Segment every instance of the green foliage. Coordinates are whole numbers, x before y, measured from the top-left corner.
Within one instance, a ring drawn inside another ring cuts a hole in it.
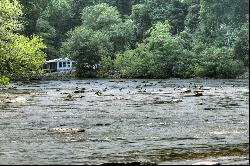
[[[199,40],[203,42],[204,43],[210,44],[210,46],[215,46],[220,47],[227,46],[231,46],[230,40],[232,36],[232,29],[234,29],[238,27],[243,23],[247,21],[247,16],[249,13],[249,6],[248,8],[249,1],[247,0],[241,0],[243,1],[235,0],[237,1],[231,0],[227,1],[221,0],[211,0],[209,1],[205,0],[201,0],[200,3],[200,20],[199,29],[198,29],[200,34],[198,36]],[[241,9],[240,14],[237,10]]]
[[[185,24],[186,28],[190,33],[194,33],[198,27],[200,21],[199,17],[200,15],[199,11],[200,13],[200,0],[186,0],[186,2],[188,5],[188,13],[185,20]]]
[[[181,78],[200,77],[228,78],[237,77],[237,74],[241,74],[244,68],[248,68],[249,62],[249,0],[243,0],[133,0],[47,0],[46,2],[42,0],[19,0],[24,7],[25,15],[22,15],[22,8],[16,0],[1,0],[0,21],[0,39],[2,43],[10,43],[10,36],[15,32],[22,30],[22,33],[28,35],[37,34],[43,38],[47,46],[45,50],[49,59],[65,56],[72,57],[77,63],[77,72],[78,76],[94,77],[98,72],[99,76],[107,77],[144,78],[162,78],[177,77]],[[23,25],[19,18],[23,19],[24,23]],[[87,67],[86,64],[90,65],[91,67]],[[95,64],[95,69],[92,68]]]
[[[118,10],[121,14],[123,18],[130,15],[131,13],[132,5],[132,1],[130,0],[106,0],[105,2],[109,4],[109,5],[116,6]]]
[[[71,6],[71,1],[67,0],[50,0],[47,4],[47,5],[44,11],[42,12],[41,13],[39,18],[37,19],[43,19],[48,22],[49,22],[50,25],[55,28],[57,32],[64,33],[71,29],[71,26],[68,24],[71,23],[71,19],[72,19],[74,14],[73,13]],[[39,29],[38,32],[40,32]]]
[[[59,57],[59,48],[61,47],[61,43],[65,40],[66,36],[65,34],[72,28],[71,24],[73,17],[73,10],[71,4],[71,0],[50,0],[47,4],[45,8],[41,13],[36,22],[36,33],[44,38],[45,42],[48,46],[46,50],[44,51],[48,54],[48,59],[53,59],[51,58]]]
[[[184,31],[180,33],[177,37],[177,38],[179,42],[183,48],[188,50],[192,50],[193,46],[192,48],[193,38],[192,34],[191,34],[186,31]]]
[[[184,50],[179,50],[177,54],[176,61],[175,61],[172,69],[172,73],[173,77],[178,78],[194,78],[196,76],[195,73],[195,66],[198,62],[197,57],[193,52],[183,49]]]
[[[62,48],[62,52],[67,56],[72,58],[73,59],[77,62],[77,75],[80,76],[89,77],[93,77],[96,75],[97,69],[93,69],[93,66],[99,64],[102,55],[109,55],[112,49],[112,45],[109,40],[108,36],[104,34],[99,31],[94,31],[90,29],[88,29],[82,26],[81,26],[79,27],[78,27],[74,30],[69,32],[68,37],[69,35],[69,39],[64,42]]]
[[[145,4],[136,4],[138,5],[134,5],[132,9],[132,13],[130,17],[133,20],[137,27],[137,34],[136,39],[137,37],[137,42],[142,42],[143,39],[145,39],[145,32],[149,30],[151,26],[151,20],[150,18],[148,9]]]
[[[7,84],[10,80],[25,80],[29,79],[34,76],[40,75],[43,72],[42,67],[45,61],[45,54],[41,51],[46,47],[43,43],[41,38],[34,36],[30,38],[20,35],[13,33],[19,30],[22,25],[19,21],[18,18],[22,15],[21,6],[17,1],[2,0],[0,6],[0,40],[0,84]]]
[[[198,64],[196,64],[194,69],[194,73],[195,77],[196,77],[200,78],[205,76],[205,71],[204,67]]]
[[[100,62],[100,68],[98,72],[98,76],[99,76],[103,78],[109,78],[113,76],[114,76],[114,72],[113,74],[114,68],[113,61],[111,57],[109,56],[102,56]]]
[[[71,2],[69,2],[73,13],[73,17],[71,21],[71,28],[73,28],[77,26],[80,26],[82,22],[81,18],[81,14],[84,8],[88,7],[86,6],[91,6],[96,4],[102,1],[103,0],[68,0]]]
[[[117,24],[122,22],[120,14],[117,10],[117,8],[109,6],[108,4],[103,3],[97,5],[84,8],[83,12],[82,13],[82,23],[84,26],[93,30],[104,30],[109,29],[112,25]]]
[[[37,21],[36,28],[38,32],[38,34],[44,38],[44,39],[48,40],[48,42],[52,40],[55,40],[56,36],[56,31],[54,27],[50,25],[50,23],[46,20],[42,18],[39,18]]]
[[[0,39],[2,39],[15,31],[21,30],[23,26],[22,25],[20,21],[17,19],[20,18],[22,15],[22,7],[18,2],[17,0],[11,0],[13,1],[7,0],[1,0],[0,3]]]
[[[115,59],[113,60],[109,57],[103,57],[101,61],[100,76],[105,77],[110,76],[114,78],[149,78],[153,76],[152,73],[154,65],[153,62],[153,57],[149,50],[147,45],[143,44],[141,44],[134,50],[130,50],[126,51],[122,54],[117,54]]]
[[[82,25],[78,27],[73,31],[68,34],[70,38],[63,43],[63,48],[61,52],[65,55],[69,56],[76,60],[77,64],[77,76],[83,76],[92,77],[96,76],[96,69],[94,70],[88,67],[84,67],[86,63],[92,66],[98,65],[102,56],[107,55],[114,57],[115,53],[122,52],[128,49],[135,47],[136,33],[136,27],[133,21],[129,19],[122,21],[121,16],[116,8],[112,7],[107,4],[102,3],[94,6],[87,7],[83,10],[82,15]],[[91,73],[86,75],[87,72]]]
[[[233,51],[232,49],[224,48],[216,48],[212,47],[206,49],[201,53],[199,61],[200,61],[200,66],[201,70],[197,72],[200,74],[198,75],[200,75],[211,78],[234,78],[244,72],[243,68],[244,64],[240,61],[233,59]]]
[[[10,83],[10,79],[8,77],[4,76],[0,76],[0,85],[8,85]]]
[[[118,54],[113,61],[113,67],[110,67],[111,62],[107,63],[107,59],[102,59],[102,68],[105,69],[106,74],[108,70],[114,69],[114,73],[119,77],[128,78],[159,78],[180,77],[191,78],[194,74],[194,67],[195,61],[193,60],[194,56],[191,52],[184,49],[181,46],[178,39],[172,36],[170,32],[171,26],[167,23],[157,23],[153,28],[149,30],[149,37],[144,41],[147,43],[142,43],[135,49],[126,51],[122,54]]]
[[[47,48],[45,50],[46,54],[50,56],[46,57],[49,59],[55,58],[57,58],[59,57],[58,52],[54,44],[56,40],[57,33],[55,28],[52,26],[50,24],[46,19],[40,18],[37,21],[36,26],[37,34],[42,37],[43,37],[47,46]]]
[[[118,77],[125,78],[148,78],[152,76],[151,74],[153,65],[153,57],[149,50],[148,51],[148,46],[144,44],[140,44],[137,49],[133,50],[129,50],[124,52],[124,54],[118,54],[116,57],[116,58],[113,63],[114,63],[114,67],[115,73]]]
[[[42,67],[45,61],[45,56],[43,52],[42,51],[45,47],[41,39],[35,36],[34,36],[30,39],[21,35],[11,35],[10,38],[10,42],[5,43],[3,42],[0,43],[0,49],[1,47],[0,54],[0,62],[1,60],[0,68],[0,72],[2,76],[5,76],[13,80],[26,80],[35,76],[42,74],[43,70]]]
[[[157,77],[161,78],[172,77],[172,70],[177,58],[179,55],[178,50],[181,50],[180,45],[178,41],[178,39],[171,35],[170,30],[171,30],[171,26],[167,23],[163,24],[164,23],[159,23],[149,30],[150,36],[146,40],[149,45],[149,48],[156,57],[155,63],[157,72]]]
[[[236,59],[243,61],[246,67],[250,66],[249,65],[249,27],[248,23],[241,26],[238,30],[237,28],[234,38],[233,46],[234,50],[234,55]]]
[[[182,31],[183,31],[185,26],[184,24],[187,13],[188,13],[186,4],[178,0],[147,0],[146,3],[147,6],[149,10],[151,19],[152,19],[153,23],[169,21],[170,25],[173,27],[172,32],[173,34],[177,34]]]
[[[43,0],[19,0],[23,7],[23,12],[24,14],[22,19],[24,23],[24,28],[22,31],[24,35],[29,36],[34,35],[32,34],[37,33],[36,26],[36,22],[45,9],[48,4],[43,2],[45,1]],[[47,0],[47,2],[50,2],[50,0]]]
[[[105,33],[108,35],[110,40],[113,44],[114,49],[114,53],[120,52],[124,52],[124,51],[132,48],[135,46],[136,36],[136,27],[133,21],[128,19],[124,22],[120,22],[122,23],[112,25]]]

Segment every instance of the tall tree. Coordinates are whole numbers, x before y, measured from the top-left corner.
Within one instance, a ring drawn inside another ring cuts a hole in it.
[[[187,5],[178,0],[147,0],[146,3],[147,7],[149,8],[150,16],[153,22],[153,23],[169,21],[170,25],[173,27],[171,31],[172,31],[173,34],[175,34],[179,33],[184,30],[185,25],[184,24],[187,13]]]
[[[74,14],[72,20],[72,27],[80,26],[82,22],[81,19],[81,15],[82,11],[85,7],[94,5],[101,2],[103,0],[69,0],[70,6],[71,4],[72,11]]]
[[[77,62],[76,71],[77,69],[77,75],[83,77],[95,77],[97,70],[97,66],[96,66],[99,62],[101,58],[102,55],[109,55],[112,49],[112,46],[107,35],[104,34],[99,31],[94,31],[90,29],[88,29],[82,26],[80,26],[75,29],[74,30],[69,32],[69,39],[68,39],[63,43],[62,50],[63,53],[73,59]]]
[[[249,1],[247,0],[238,1],[212,0],[208,1],[206,0],[201,0],[200,19],[200,21],[199,30],[202,36],[203,42],[208,43],[216,44],[219,46],[231,46],[231,42],[230,39],[232,36],[232,29],[239,27],[243,23],[247,21],[247,15],[249,11],[249,6],[248,8]],[[242,10],[240,12],[238,11],[241,7]]]
[[[30,36],[37,33],[36,24],[37,19],[40,17],[41,13],[45,10],[47,6],[50,1],[51,0],[47,0],[46,4],[45,2],[44,4],[44,0],[19,0],[23,7],[23,12],[25,13],[23,17],[24,25],[23,33],[28,36]]]
[[[130,17],[133,20],[137,27],[137,32],[136,41],[138,42],[142,42],[143,39],[145,39],[145,32],[150,29],[152,22],[151,24],[151,19],[149,13],[149,11],[146,5],[144,4],[136,4],[138,5],[134,5],[132,9],[132,13]]]
[[[0,36],[1,42],[5,37],[6,39],[7,35],[11,34],[14,32],[21,30],[23,27],[19,19],[20,19],[23,14],[22,11],[22,7],[18,2],[17,0],[9,1],[11,0],[1,0],[0,3]]]
[[[41,14],[39,18],[37,19],[36,24],[36,28],[37,34],[43,37],[48,47],[47,46],[46,52],[48,56],[48,59],[56,58],[60,56],[59,53],[59,48],[61,47],[61,43],[66,39],[66,33],[72,28],[73,28],[71,24],[73,16],[74,15],[72,10],[71,5],[69,0],[52,0],[50,1],[49,1],[46,8]]]
[[[107,4],[104,3],[93,6],[87,7],[83,10],[82,15],[82,23],[84,26],[93,30],[102,30],[109,29],[112,25],[122,22],[120,14],[115,7],[112,7]]]
[[[108,35],[110,40],[113,44],[114,49],[111,55],[113,55],[118,52],[122,52],[135,46],[136,40],[136,27],[133,21],[134,20],[127,19],[123,21],[121,17],[121,15],[116,7],[111,6],[105,3],[100,4],[88,7],[85,8],[82,13],[82,24],[85,28],[86,27],[95,31],[100,31],[104,34]]]
[[[185,20],[185,25],[188,31],[188,32],[193,33],[195,32],[199,24],[200,20],[199,20],[200,4],[200,0],[185,0],[187,1],[183,1],[188,5],[188,13]]]
[[[42,66],[46,57],[42,51],[45,47],[41,39],[35,36],[28,38],[22,35],[18,35],[20,34],[16,33],[22,29],[22,25],[19,20],[22,15],[22,7],[17,0],[1,0],[0,3],[0,83],[8,83],[9,79],[16,80],[25,79],[29,79],[33,75],[41,74],[42,70]]]

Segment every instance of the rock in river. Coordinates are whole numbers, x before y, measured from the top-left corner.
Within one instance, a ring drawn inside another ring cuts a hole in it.
[[[200,89],[205,90],[211,90],[211,87],[203,87]]]
[[[23,97],[18,97],[16,98],[7,100],[6,103],[26,103],[26,99]]]
[[[85,93],[86,88],[85,90],[85,88],[80,89],[76,88],[78,89],[73,92],[76,93]]]
[[[72,133],[81,132],[85,132],[85,130],[81,128],[52,128],[47,130],[50,132],[59,133]]]
[[[192,92],[191,89],[184,88],[180,91],[182,91],[182,93],[191,93]]]

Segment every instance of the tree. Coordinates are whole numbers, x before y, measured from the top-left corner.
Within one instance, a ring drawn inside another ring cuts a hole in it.
[[[33,36],[31,39],[16,33],[17,31],[21,30],[22,25],[18,19],[22,16],[22,6],[15,0],[9,1],[11,0],[2,0],[0,3],[0,47],[0,83],[6,84],[10,80],[20,80],[29,79],[33,76],[38,75],[42,73],[42,66],[45,60],[45,55],[42,51],[45,47],[42,41],[39,37]]]
[[[22,19],[24,23],[24,28],[22,31],[23,34],[27,36],[30,36],[37,33],[36,24],[36,22],[46,8],[50,1],[51,0],[47,0],[46,4],[45,2],[44,4],[44,0],[19,0],[21,5],[23,6],[23,12],[24,14]]]
[[[131,49],[135,44],[136,38],[135,40],[136,34],[136,27],[133,21],[127,18],[124,22],[121,18],[121,16],[116,7],[109,6],[108,4],[103,3],[97,5],[88,7],[83,10],[82,15],[82,26],[86,27],[95,31],[100,31],[105,34],[108,35],[109,39],[113,44],[114,49],[111,55],[113,55],[118,52],[122,52],[126,50],[127,49]]]
[[[133,50],[128,50],[123,53],[120,53],[116,55],[115,59],[112,60],[109,56],[104,56],[101,60],[101,67],[99,71],[99,75],[102,77],[123,78],[154,78],[154,73],[152,73],[155,64],[154,62],[154,58],[153,54],[149,51],[148,47],[145,43],[141,43],[137,48]]]
[[[57,58],[60,56],[59,53],[59,48],[61,47],[61,43],[66,39],[66,33],[72,28],[73,28],[71,24],[73,17],[73,13],[71,5],[71,0],[50,0],[47,4],[46,8],[40,15],[36,22],[36,30],[38,35],[43,37],[47,46],[48,46],[46,50],[44,51],[48,54],[48,59]]]
[[[104,34],[99,31],[94,31],[90,29],[86,29],[88,28],[81,26],[76,28],[68,33],[69,39],[68,39],[63,43],[61,52],[65,55],[71,58],[76,61],[77,65],[76,64],[77,75],[81,77],[95,77],[97,73],[97,69],[99,69],[94,66],[98,65],[102,55],[111,55],[112,45],[109,40],[108,36]]]
[[[84,8],[84,9],[82,12],[82,25],[86,27],[95,31],[98,30],[104,30],[109,29],[112,25],[117,24],[122,22],[121,16],[120,14],[115,7],[112,7],[105,3],[104,3],[96,5]]]
[[[125,17],[130,15],[131,14],[132,6],[132,1],[130,0],[106,0],[105,2],[109,4],[110,5],[115,6],[118,10],[122,17],[122,18],[126,18]]]
[[[188,13],[185,20],[185,26],[188,31],[188,32],[193,33],[197,30],[200,20],[199,18],[200,6],[200,0],[186,0],[185,2],[188,6]]]
[[[10,41],[6,43],[1,43],[0,46],[1,49],[0,54],[1,54],[0,58],[1,64],[0,71],[1,75],[5,76],[13,80],[27,80],[38,75],[41,75],[43,71],[43,65],[45,62],[45,56],[42,50],[46,47],[45,46],[42,42],[42,41],[39,37],[33,36],[31,39],[21,35],[12,35],[8,37],[10,37]]]
[[[200,14],[199,35],[202,42],[217,46],[218,47],[225,47],[223,46],[231,47],[232,45],[231,41],[232,33],[233,29],[234,29],[241,26],[241,25],[247,21],[247,16],[249,12],[249,1],[247,0],[238,1],[229,0],[231,1],[217,0],[209,0],[211,1],[204,0],[200,0]]]
[[[199,59],[199,65],[201,69],[202,67],[202,72],[198,73],[203,77],[214,78],[234,78],[238,76],[244,72],[243,63],[242,61],[236,60],[233,57],[233,49],[227,48],[225,47],[221,48],[211,47],[206,49],[200,54]]]
[[[182,32],[184,30],[185,24],[184,24],[187,13],[187,8],[186,4],[178,0],[147,0],[146,3],[147,7],[148,7],[151,19],[152,19],[153,23],[169,21],[170,25],[173,27],[171,31],[174,35],[175,34]]]
[[[245,66],[249,68],[249,25],[250,24],[246,23],[239,28],[234,31],[236,31],[235,33],[233,45],[234,52],[234,56],[235,58],[244,62]]]
[[[11,0],[1,0],[0,3],[0,37],[1,43],[4,38],[5,40],[7,36],[12,33],[22,29],[23,27],[23,26],[19,20],[23,13],[22,12],[22,7],[18,2],[17,0],[9,1]]]
[[[158,78],[165,78],[172,77],[172,70],[175,63],[177,59],[178,54],[177,50],[180,50],[180,45],[178,42],[177,38],[173,37],[170,32],[171,28],[171,26],[167,22],[165,23],[158,23],[152,27],[149,31],[150,36],[146,39],[146,41],[149,45],[149,49],[152,51],[155,56],[155,69],[154,73],[156,74]]]
[[[82,22],[81,15],[82,12],[84,8],[87,8],[85,7],[96,5],[96,4],[101,2],[103,0],[69,0],[70,5],[73,13],[73,17],[71,21],[71,24],[72,28],[77,27],[75,26],[80,26]]]
[[[134,48],[136,44],[136,26],[132,20],[128,19],[124,22],[119,23],[111,26],[110,29],[107,29],[106,32],[102,32],[108,34],[110,40],[113,44],[113,46],[114,50],[112,55],[119,52],[123,52],[130,49]]]
[[[138,5],[134,5],[132,9],[132,13],[130,17],[133,20],[137,27],[137,32],[136,41],[138,42],[142,42],[142,40],[146,38],[145,33],[145,32],[149,30],[152,25],[151,24],[151,20],[150,18],[148,9],[145,4],[136,4]]]

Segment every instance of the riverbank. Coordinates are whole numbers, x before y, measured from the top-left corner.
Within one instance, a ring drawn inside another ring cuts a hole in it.
[[[58,80],[63,80],[76,79],[76,73],[75,71],[72,71],[68,72],[56,72],[48,73],[44,73],[40,79],[44,81],[48,81],[53,80],[57,81]]]
[[[249,69],[247,69],[247,71],[245,73],[238,77],[238,79],[249,79]]]
[[[78,77],[77,79],[76,72],[74,71],[70,71],[72,72],[55,72],[49,73],[45,73],[38,79],[45,81],[51,81],[56,80],[54,81],[63,80],[61,81],[66,80],[79,79]],[[246,72],[243,74],[237,77],[236,79],[249,79],[249,69],[246,69]],[[117,76],[113,76],[115,78],[110,77],[112,78],[99,78],[98,77],[95,79],[125,79],[127,78],[117,78]],[[213,78],[189,78],[192,79],[204,79],[208,80]],[[175,78],[178,79],[182,79],[180,78]],[[172,79],[174,78],[170,78],[168,79]],[[156,78],[152,79],[154,78],[151,79],[153,80]],[[216,79],[219,80],[220,80],[220,79]],[[130,79],[132,79],[131,77]],[[136,79],[135,77],[134,79]],[[224,78],[220,78],[222,79]]]

